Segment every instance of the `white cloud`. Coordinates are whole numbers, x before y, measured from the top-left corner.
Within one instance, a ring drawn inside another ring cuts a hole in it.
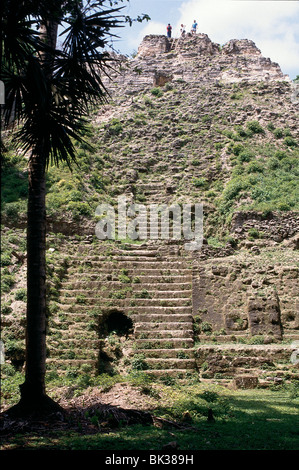
[[[166,35],[166,28],[165,23],[161,23],[156,21],[150,21],[150,22],[146,24],[144,28],[139,32],[139,34],[130,37],[129,40],[128,45],[134,49],[137,50],[144,37],[147,35],[153,34],[158,35]]]
[[[198,32],[206,33],[214,43],[224,44],[231,39],[250,39],[254,41],[264,56],[269,58],[281,66],[283,73],[288,74],[293,78],[299,73],[299,2],[295,1],[229,0],[186,0],[180,3],[178,1],[172,3],[172,9],[177,8],[180,14],[179,20],[173,25],[173,36],[178,38],[181,23],[185,24],[188,32],[191,28],[194,18],[198,24]],[[128,39],[128,46],[137,50],[144,36],[148,34],[166,34],[166,22],[160,22],[159,20],[151,21],[139,30],[139,34],[131,35]],[[153,13],[159,11],[159,2],[154,1],[149,5]]]
[[[292,41],[287,40],[289,39],[274,39],[268,40],[260,39],[258,45],[261,50],[263,55],[270,58],[273,62],[277,62],[280,66],[283,72],[293,75],[292,79],[299,73],[299,47],[298,42]]]
[[[155,34],[159,35],[163,34],[166,35],[166,27],[165,23],[155,22],[157,21],[150,21],[145,27],[142,32],[139,36],[141,39],[146,35],[151,34]]]
[[[299,2],[275,1],[242,1],[220,0],[187,0],[180,7],[181,16],[176,28],[182,23],[187,24],[187,31],[195,18],[198,23],[198,31],[208,34],[212,41],[223,44],[232,39],[241,39],[245,38],[253,40],[260,49],[263,55],[278,63],[286,74],[287,70],[295,70],[299,65]]]
[[[244,31],[250,31],[260,34],[276,34],[279,27],[283,33],[285,22],[290,20],[297,16],[297,27],[299,20],[299,2],[273,1],[244,1],[222,0],[187,0],[180,6],[181,17],[178,23],[183,22],[190,25],[195,17],[201,31],[227,40],[232,39],[232,35],[238,33],[238,35]],[[296,24],[293,24],[293,31],[296,31]]]

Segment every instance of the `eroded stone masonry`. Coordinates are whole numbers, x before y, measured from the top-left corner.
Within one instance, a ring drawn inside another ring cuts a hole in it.
[[[67,314],[83,315],[91,308],[72,304],[78,294],[84,291],[97,314],[100,336],[95,362],[97,368],[108,372],[118,367],[124,371],[131,363],[150,373],[179,375],[194,371],[204,380],[234,381],[237,386],[264,386],[296,376],[290,359],[292,342],[299,339],[298,288],[298,214],[294,212],[273,212],[266,214],[239,211],[235,213],[230,224],[230,235],[238,244],[229,243],[219,248],[210,246],[205,239],[200,252],[186,253],[182,243],[148,240],[139,246],[128,244],[112,251],[109,263],[104,256],[96,258],[94,245],[74,256],[63,289],[62,309]],[[205,137],[198,137],[192,126],[201,118],[211,113],[225,116],[231,124],[243,124],[255,118],[265,125],[274,119],[279,126],[286,117],[289,127],[296,133],[298,109],[290,101],[291,82],[278,65],[263,55],[251,40],[231,40],[222,47],[212,42],[206,34],[168,40],[166,36],[145,36],[134,59],[119,57],[121,66],[110,85],[112,105],[107,105],[97,117],[99,125],[107,124],[102,136],[105,146],[109,140],[109,122],[111,118],[126,119],[124,126],[136,119],[134,113],[142,112],[142,95],[154,87],[163,89],[172,84],[178,88],[181,82],[183,88],[177,93],[175,102],[160,101],[160,112],[147,127],[140,125],[122,131],[119,139],[128,141],[131,151],[126,155],[119,152],[109,177],[114,180],[119,193],[127,194],[131,202],[138,202],[141,193],[147,204],[182,202],[194,197],[190,183],[193,177],[205,174],[209,180],[226,179],[228,160],[222,152],[221,170],[215,166],[214,156],[204,146],[206,140],[219,143],[219,136],[208,119],[200,128]],[[229,104],[229,95],[225,95],[226,86],[231,94],[233,83],[244,83],[259,100],[258,105],[249,99],[238,109]],[[212,236],[214,228],[209,228],[209,218],[213,213],[213,205],[203,196],[206,230]],[[199,159],[197,166],[183,166],[184,153],[193,151],[195,146]],[[118,323],[112,320],[123,315],[132,321],[131,328],[117,333]],[[186,133],[192,134],[193,146],[187,146],[177,130],[182,122],[186,122]],[[80,277],[74,274],[82,263],[91,266]],[[118,337],[114,344],[107,332],[110,317],[110,331]],[[116,180],[117,171],[127,179],[126,185]],[[159,123],[165,108],[169,125]],[[248,236],[253,230],[264,235],[253,239]],[[112,149],[117,149],[117,138],[113,138]],[[101,290],[99,299],[94,289]],[[224,85],[224,90],[219,91],[218,85]]]
[[[60,277],[60,289],[48,322],[48,366],[64,372],[68,367],[91,367],[98,372],[126,371],[132,367],[150,373],[180,376],[187,373],[196,373],[202,380],[233,381],[238,386],[265,386],[298,377],[298,364],[290,361],[294,341],[299,341],[298,282],[298,213],[292,210],[258,211],[235,210],[229,222],[215,222],[217,211],[213,198],[229,184],[234,165],[235,142],[225,140],[224,134],[229,129],[256,120],[265,130],[252,138],[258,158],[261,147],[274,140],[267,128],[272,121],[277,128],[287,125],[294,138],[298,140],[298,105],[291,100],[292,86],[290,79],[282,73],[279,65],[264,57],[251,40],[232,40],[223,46],[213,43],[206,34],[168,40],[165,36],[145,36],[134,59],[117,56],[113,80],[107,83],[110,93],[109,102],[93,116],[94,142],[111,157],[111,163],[98,174],[111,184],[99,195],[105,203],[106,193],[109,202],[119,194],[125,194],[131,202],[141,202],[145,204],[182,203],[199,198],[204,207],[204,238],[202,250],[187,253],[182,243],[174,240],[147,240],[133,244],[128,241],[109,243],[98,241],[94,235],[95,221],[85,220],[79,225],[69,220],[49,221],[49,232],[65,232],[65,239],[56,239],[55,233],[49,234],[49,247],[55,246],[51,260],[65,258],[64,269]],[[19,332],[15,317],[6,315],[4,325]],[[219,245],[207,242],[222,233],[226,235],[226,242]],[[161,97],[154,98],[150,92],[153,87],[162,90]],[[245,194],[238,204],[246,202],[249,196]],[[205,192],[205,185],[213,189]]]
[[[246,39],[240,40],[234,39],[222,46],[213,42],[206,34],[198,34],[194,36],[188,33],[185,38],[169,39],[165,36],[149,35],[145,37],[139,47],[136,58],[130,63],[132,72],[135,72],[135,78],[124,70],[122,76],[123,82],[132,85],[134,80],[140,92],[143,86],[152,85],[162,86],[169,81],[181,79],[191,84],[200,80],[201,85],[206,83],[210,84],[214,82],[235,83],[245,80],[253,83],[259,81],[285,81],[290,82],[290,78],[283,74],[279,65],[264,57],[253,41]]]

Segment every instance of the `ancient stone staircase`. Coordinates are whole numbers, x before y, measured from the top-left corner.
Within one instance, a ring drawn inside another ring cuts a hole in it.
[[[191,292],[192,272],[188,263],[183,257],[178,255],[178,250],[176,246],[162,247],[155,245],[133,245],[127,244],[121,248],[113,247],[97,254],[97,244],[81,246],[69,254],[69,267],[60,289],[59,310],[51,320],[51,326],[49,330],[49,364],[54,362],[57,368],[64,369],[72,366],[77,367],[87,363],[97,370],[102,370],[103,346],[109,335],[114,333],[113,327],[107,330],[108,319],[116,313],[132,322],[133,331],[120,332],[123,349],[130,340],[133,345],[128,360],[137,355],[144,355],[144,366],[149,373],[174,374],[194,370],[196,366],[193,350],[193,328]],[[64,340],[54,339],[60,333]],[[119,327],[115,324],[116,333]]]
[[[192,286],[195,281],[191,260],[179,246],[147,243],[140,244],[100,243],[82,244],[81,242],[74,246],[68,244],[61,249],[68,257],[68,269],[61,286],[57,311],[49,319],[49,333],[47,342],[49,352],[48,365],[61,373],[72,369],[99,372],[126,372],[132,369],[134,360],[138,368],[150,374],[177,377],[198,371],[200,380],[228,384],[235,380],[241,380],[247,387],[259,385],[267,387],[298,378],[297,367],[290,360],[292,352],[291,342],[299,339],[297,330],[287,330],[284,335],[284,342],[271,344],[249,344],[248,332],[236,331],[217,334],[217,339],[202,331],[196,338],[194,331],[196,320],[196,304],[192,298]]]

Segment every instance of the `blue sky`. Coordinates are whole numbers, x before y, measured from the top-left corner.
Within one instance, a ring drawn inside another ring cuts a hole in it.
[[[149,14],[151,21],[141,23],[134,23],[132,27],[121,28],[118,33],[119,39],[114,41],[114,47],[122,53],[129,55],[137,50],[142,38],[147,34],[166,34],[166,26],[169,21],[173,25],[173,37],[178,37],[181,23],[185,24],[188,32],[194,19],[198,22],[198,32],[206,33],[214,43],[224,44],[231,39],[249,39],[253,40],[264,56],[269,58],[281,66],[283,73],[288,74],[292,80],[299,74],[299,0],[179,0],[130,0],[123,12],[134,18],[143,13]]]

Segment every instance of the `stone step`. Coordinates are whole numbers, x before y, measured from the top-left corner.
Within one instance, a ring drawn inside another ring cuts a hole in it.
[[[155,252],[151,252],[147,255],[144,254],[140,256],[136,251],[134,254],[112,254],[102,256],[100,255],[84,255],[80,256],[74,255],[68,255],[68,265],[71,266],[75,265],[95,263],[96,264],[100,264],[115,262],[119,263],[128,262],[147,262],[154,263],[158,261],[162,261],[166,263],[176,262],[177,264],[178,260],[174,256],[172,261],[171,257],[164,258],[166,257],[160,258]]]
[[[172,314],[162,312],[160,313],[155,313],[151,312],[147,313],[136,313],[133,311],[130,316],[135,322],[150,322],[154,324],[158,324],[159,322],[163,323],[167,322],[168,323],[172,322],[176,323],[180,323],[184,324],[186,322],[193,322],[193,317],[191,313],[170,313]]]
[[[174,273],[169,274],[161,273],[161,271],[157,269],[129,269],[127,276],[135,278],[139,278],[140,283],[159,283],[172,282],[176,283],[185,282],[191,282],[192,278],[192,274],[189,270],[185,274],[182,270]],[[112,277],[121,274],[121,272],[114,273],[113,270],[100,270],[97,272],[85,272],[81,273],[75,271],[74,273],[76,276],[76,281],[80,283],[80,278],[85,282],[95,281],[100,282],[106,282],[106,280],[112,280]],[[65,282],[72,282],[73,275],[70,273],[68,273],[65,278]]]
[[[143,272],[150,275],[152,270],[152,274],[178,274],[183,273],[191,276],[192,272],[191,268],[185,265],[173,264],[167,263],[163,264],[158,262],[155,263],[151,262],[146,263],[144,262],[136,264],[133,260],[132,262],[126,261],[127,262],[101,263],[91,262],[90,264],[81,262],[79,265],[71,265],[67,270],[67,274],[72,273],[70,274],[95,273],[117,273],[121,274],[125,272],[127,273],[133,274],[137,271],[139,273]]]
[[[160,314],[158,313],[165,314],[191,314],[192,310],[192,307],[186,306],[174,306],[170,307],[160,306],[138,305],[131,306],[127,303],[114,301],[111,305],[101,304],[95,304],[99,310],[104,309],[111,309],[109,310],[117,309],[128,310],[132,309],[133,310],[132,314]],[[95,306],[81,305],[66,305],[58,304],[59,309],[60,307],[61,313],[65,314],[82,313],[86,312],[92,308],[94,310]]]
[[[150,308],[152,306],[176,307],[191,306],[191,300],[189,297],[179,298],[170,298],[167,296],[166,298],[157,296],[157,298],[138,298],[129,294],[125,293],[128,296],[125,298],[119,298],[111,297],[103,295],[102,297],[88,297],[84,302],[76,300],[78,298],[65,297],[61,297],[59,306],[64,309],[70,307],[82,307],[80,306],[90,307],[96,305],[100,307],[104,304],[106,305],[111,302],[115,305],[134,306],[145,306]]]
[[[283,339],[284,339],[291,342],[292,341],[299,341],[299,335],[298,331],[290,332],[285,330],[283,333]]]
[[[247,360],[254,359],[269,360],[274,362],[283,361],[286,365],[291,363],[290,359],[291,355],[294,350],[291,346],[284,346],[280,344],[274,345],[236,345],[222,344],[220,345],[202,345],[196,348],[196,353],[199,361],[203,360],[210,355],[219,354],[230,359],[235,358],[243,358],[240,362],[244,362],[243,357]]]
[[[87,349],[89,350],[85,351],[81,348],[82,349],[62,349],[52,348],[54,349],[49,349],[49,353],[48,357],[52,358],[59,357],[60,359],[71,360],[96,360],[98,356],[98,352],[97,350],[93,350]]]
[[[228,332],[227,334],[223,335],[217,335],[217,343],[231,343],[242,344],[241,341],[246,342],[250,337],[250,333],[248,332],[244,333],[243,331],[234,331],[232,332]],[[198,336],[198,341],[202,344],[210,344],[211,342],[211,334],[207,335],[200,333]]]
[[[148,289],[139,284],[138,287],[134,286],[130,286],[129,290],[127,290],[127,284],[121,284],[119,289],[115,289],[106,288],[90,290],[86,289],[60,289],[60,303],[74,303],[72,302],[84,303],[93,302],[100,298],[103,299],[110,299],[115,297],[119,293],[127,293],[127,297],[134,299],[145,299],[143,300],[151,299],[172,300],[176,299],[180,300],[185,299],[191,299],[192,290],[174,290]]]
[[[148,259],[147,257],[142,260],[137,255],[135,260],[128,257],[125,259],[119,259],[118,260],[116,256],[109,260],[107,257],[100,261],[91,259],[89,261],[86,257],[82,258],[74,258],[68,262],[70,267],[75,267],[87,265],[97,267],[104,267],[109,268],[117,266],[118,268],[129,267],[145,267],[157,266],[157,269],[178,269],[182,268],[187,269],[185,261],[178,261],[176,257],[172,260],[154,259]]]
[[[136,244],[126,243],[120,240],[115,240],[113,244],[100,241],[96,238],[94,238],[92,243],[83,246],[81,242],[75,245],[71,245],[67,244],[63,246],[63,252],[67,253],[69,257],[92,256],[103,256],[107,258],[107,252],[113,254],[113,253],[122,255],[128,253],[133,253],[137,254],[143,252],[145,255],[151,253],[156,254],[159,249],[159,241],[157,241],[157,244],[146,243],[146,241],[140,244]],[[170,255],[175,254],[171,248],[168,250]],[[76,254],[73,253],[75,248]]]
[[[123,249],[119,249],[115,252],[118,256],[137,257],[137,256],[144,257],[161,257],[161,255],[157,249],[149,248],[138,248],[134,247],[134,248]]]
[[[145,362],[146,362],[151,370],[177,369],[179,370],[183,369],[184,370],[195,369],[196,365],[194,360],[192,359],[167,358],[146,358]]]
[[[51,326],[47,335],[47,341],[51,344],[56,340],[51,337],[56,334],[62,333],[63,337],[63,341],[71,340],[77,336],[81,331],[82,333],[81,337],[84,337],[85,343],[87,342],[92,344],[93,341],[97,341],[97,335],[95,331],[88,330],[86,322],[89,320],[86,316],[82,316],[82,321],[75,320],[71,321],[56,321],[55,326]],[[67,327],[67,329],[64,328]]]
[[[139,244],[130,243],[119,240],[115,240],[115,247],[117,247],[118,251],[122,253],[126,252],[151,251],[157,252],[161,245],[160,244],[158,240],[157,243],[153,244],[150,241],[149,243],[145,241],[143,243]],[[168,248],[168,252],[171,254],[173,251],[172,247],[166,247]],[[111,248],[111,245],[108,246]],[[100,244],[103,242],[99,242]]]
[[[153,189],[151,188],[158,189],[165,189],[165,182],[163,181],[154,181],[150,183],[138,183],[137,187],[140,189]]]
[[[155,315],[155,319],[152,319],[151,314],[142,316],[148,318],[148,321],[143,322],[144,328],[138,327],[138,323],[136,323],[135,330],[135,334],[139,335],[143,333],[148,334],[160,334],[160,332],[177,332],[181,336],[181,332],[188,332],[188,334],[193,335],[193,323],[190,321],[191,315],[184,315],[186,316],[179,315],[180,318],[172,322],[170,321],[166,322],[162,320],[159,324],[157,318],[161,315]],[[89,343],[96,342],[97,338],[93,337],[97,334],[93,331],[86,331],[88,327],[88,321],[93,321],[93,317],[88,312],[81,314],[76,312],[76,318],[73,318],[73,314],[65,313],[66,319],[64,320],[55,319],[55,325],[49,327],[48,340],[49,342],[56,341],[51,339],[51,336],[62,331],[65,339],[66,335],[75,330],[84,331],[84,337]],[[99,318],[94,320],[95,326],[101,317],[99,314]],[[166,315],[168,321],[170,315]],[[66,327],[68,329],[62,329]],[[63,340],[67,342],[67,339]]]
[[[166,380],[169,376],[170,377],[177,379],[183,379],[189,376],[193,369],[180,369],[176,368],[170,369],[165,368],[163,369],[149,369],[142,371],[149,375],[155,376],[158,377],[165,377]]]
[[[237,352],[244,351],[255,353],[255,352],[260,353],[264,351],[271,352],[283,352],[295,350],[290,344],[284,344],[280,343],[267,345],[263,344],[237,344],[233,343],[227,344],[215,344],[211,343],[209,344],[198,345],[198,350],[225,351]]]
[[[87,328],[86,321],[86,317],[85,319],[82,315],[82,321],[76,320],[71,321],[67,321],[67,324],[68,328],[67,333],[70,338],[74,337],[74,335],[79,335],[84,336]],[[61,326],[65,326],[66,322],[65,322],[61,324],[63,325]],[[88,343],[89,342],[89,338],[87,338]],[[94,326],[95,330],[96,326]],[[53,332],[55,331],[54,329]]]
[[[136,322],[135,327],[135,333],[145,332],[156,331],[165,330],[163,331],[170,330],[181,330],[185,329],[194,331],[193,330],[193,322],[191,321],[177,322],[164,322],[156,323],[152,321],[147,321],[149,322]]]
[[[68,261],[76,260],[97,261],[107,261],[107,256],[112,257],[115,259],[124,257],[128,257],[130,260],[130,257],[139,257],[147,259],[148,258],[164,257],[165,262],[169,256],[166,257],[156,249],[141,248],[139,249],[121,249],[118,247],[107,247],[105,251],[102,246],[97,247],[93,247],[93,245],[89,245],[89,248],[84,249],[84,252],[77,250],[76,254],[73,251],[68,254]]]
[[[76,339],[76,337],[68,338],[63,337],[63,343],[60,342],[62,341],[55,340],[51,340],[49,336],[49,338],[47,343],[50,349],[55,347],[58,350],[64,349],[69,349],[69,344],[76,348],[85,348],[86,344],[87,338],[82,341],[82,339]],[[98,349],[100,345],[100,339],[90,339],[89,337],[88,342],[88,348],[89,350]]]
[[[148,358],[178,358],[182,358],[189,359],[194,358],[194,353],[193,349],[189,348],[182,348],[178,349],[138,349],[138,354],[143,354]]]
[[[268,378],[281,376],[284,374],[280,372],[282,371],[278,371],[276,370],[276,366],[275,364],[275,369],[270,369],[267,367],[267,363],[262,363],[255,366],[241,367],[243,366],[234,366],[234,374],[242,375],[251,374],[261,378],[261,377],[266,375]],[[286,370],[285,372],[289,375],[289,371]]]
[[[169,330],[147,330],[141,331],[139,332],[135,331],[135,338],[138,339],[166,339],[171,338],[176,339],[188,337],[193,337],[193,329],[185,329],[173,330],[167,329]]]
[[[136,339],[136,344],[138,348],[143,349],[172,349],[193,347],[194,342],[192,337],[188,337],[184,338],[149,339]]]
[[[149,276],[154,277],[161,282],[168,282],[172,279],[185,282],[192,282],[192,271],[188,269],[180,269],[176,268],[168,269],[163,269],[157,265],[157,267],[136,267],[132,264],[129,268],[126,268],[125,275],[132,278],[143,276]],[[82,266],[80,269],[71,268],[66,272],[65,281],[72,280],[75,276],[78,281],[82,278],[94,280],[118,280],[118,276],[125,273],[119,266],[106,267],[108,266],[98,267],[92,266],[87,268]]]
[[[71,366],[76,367],[74,366],[79,366],[84,364],[88,364],[92,365],[94,369],[95,369],[98,364],[98,360],[90,359],[67,359],[47,358],[46,361],[46,367],[47,365],[51,366],[53,363],[55,366],[55,370],[57,370],[57,372],[61,372],[67,368],[67,367]],[[60,370],[59,367],[63,367]]]
[[[67,323],[69,324],[75,322],[81,322],[79,321],[85,322],[88,320],[93,320],[97,321],[98,319],[102,317],[102,313],[101,309],[98,309],[90,308],[85,311],[78,312],[74,313],[75,312],[69,312],[60,310],[56,316],[55,317],[51,317],[52,322],[54,322],[54,325],[58,323],[60,324]],[[50,327],[52,331],[52,327],[53,328],[50,323]]]
[[[157,283],[153,285],[152,283],[143,283],[139,282],[135,283],[133,282],[129,283],[117,281],[105,281],[105,287],[107,287],[107,291],[114,289],[119,289],[129,285],[135,291],[146,289],[152,291],[154,286],[155,292],[162,292],[169,291],[174,292],[179,291],[190,294],[192,293],[191,286],[189,282],[183,283]],[[93,290],[93,288],[98,290],[101,285],[100,281],[85,281],[78,281],[70,282],[72,281],[63,282],[60,291],[61,294],[69,293],[70,294],[84,294],[88,289]]]

